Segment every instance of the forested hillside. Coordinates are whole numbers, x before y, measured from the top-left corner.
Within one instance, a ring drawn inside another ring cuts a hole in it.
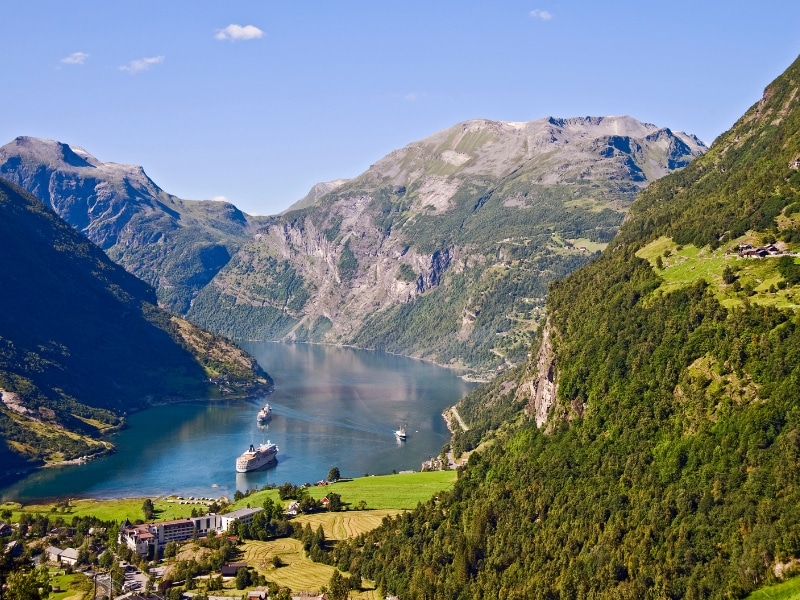
[[[640,195],[619,235],[599,259],[551,286],[547,306],[553,357],[550,374],[557,389],[546,425],[539,429],[531,418],[512,430],[496,432],[494,443],[471,456],[454,489],[329,556],[341,567],[379,581],[384,590],[408,598],[738,598],[776,579],[776,571],[792,572],[800,556],[800,267],[797,263],[800,187],[800,59],[766,89],[764,97],[703,156],[683,171],[656,182]],[[491,402],[513,407],[527,387],[523,368],[492,395],[479,388],[466,403],[484,421]]]
[[[0,261],[0,395],[0,459],[2,474],[22,461],[61,460],[108,450],[108,445],[98,438],[121,424],[124,415],[156,401],[217,397],[222,396],[222,387],[209,383],[209,377],[222,377],[230,394],[268,387],[270,380],[252,358],[226,340],[201,330],[157,307],[155,290],[111,261],[101,250],[64,222],[48,207],[16,186],[0,179]]]

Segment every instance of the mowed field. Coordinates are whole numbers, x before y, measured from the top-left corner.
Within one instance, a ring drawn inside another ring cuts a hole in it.
[[[314,532],[321,526],[327,540],[340,540],[349,539],[376,528],[381,525],[382,520],[386,517],[393,517],[405,511],[395,509],[385,509],[370,511],[355,511],[328,513],[319,513],[299,516],[293,520],[293,523],[303,526],[309,525]]]
[[[430,472],[399,473],[395,475],[373,476],[348,479],[325,486],[313,486],[306,489],[313,498],[321,499],[331,491],[340,494],[347,510],[355,510],[362,501],[367,511],[388,509],[407,510],[415,508],[419,502],[424,502],[440,492],[451,488],[456,480],[456,471],[434,471]],[[68,502],[34,503],[24,505],[13,502],[0,504],[0,509],[12,510],[12,520],[17,521],[21,513],[45,513],[54,517],[60,515],[69,520],[74,516],[94,516],[102,520],[120,522],[126,519],[133,521],[143,518],[142,506],[145,498],[122,498],[105,500],[83,499],[72,499]],[[192,508],[207,509],[201,502],[180,504],[174,497],[166,498],[152,498],[155,510],[155,520],[160,521],[190,516]],[[279,502],[278,489],[256,491],[232,505],[232,510],[248,506],[261,506],[267,497]],[[285,506],[288,502],[280,502]]]
[[[290,588],[294,593],[315,592],[328,585],[335,568],[324,564],[314,562],[305,556],[301,542],[295,539],[288,538],[264,542],[250,540],[242,545],[243,554],[242,559],[277,585]],[[357,594],[351,593],[350,598],[357,598],[363,600],[380,600],[376,589],[366,589]],[[273,567],[273,556],[279,556],[283,564],[279,567]],[[364,582],[365,588],[371,588],[371,582]]]
[[[67,522],[75,516],[83,517],[91,515],[105,521],[121,522],[128,518],[131,522],[143,518],[143,507],[144,498],[123,498],[121,499],[95,500],[91,499],[72,499],[67,503],[62,502],[37,504],[33,503],[25,505],[13,502],[0,504],[0,510],[7,509],[12,511],[12,520],[17,521],[21,512],[32,513],[45,513],[52,517],[63,516]],[[205,505],[200,503],[186,504],[182,505],[170,498],[154,498],[155,520],[160,521],[181,518],[190,516],[192,509],[205,509]]]

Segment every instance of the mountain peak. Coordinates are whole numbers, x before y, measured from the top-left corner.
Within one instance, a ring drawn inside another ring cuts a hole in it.
[[[0,176],[12,171],[16,172],[27,164],[29,170],[39,165],[47,165],[49,169],[78,174],[82,177],[101,177],[121,182],[128,180],[135,186],[152,187],[160,192],[161,190],[147,175],[142,167],[138,165],[102,162],[81,147],[71,145],[55,140],[25,136],[20,136],[0,148]]]
[[[641,121],[629,116],[592,116],[563,118],[550,116],[527,122],[510,122],[479,119],[464,121],[393,152],[378,161],[371,169],[354,180],[388,177],[397,186],[409,186],[413,180],[422,177],[448,179],[464,174],[484,173],[499,177],[525,169],[534,169],[543,182],[555,183],[564,180],[587,179],[581,173],[588,174],[590,179],[620,178],[606,169],[596,170],[597,153],[602,154],[610,138],[629,138],[635,141],[627,153],[644,174],[636,180],[642,185],[666,174],[676,165],[685,165],[693,158],[704,153],[708,148],[696,137]],[[559,165],[575,165],[574,169],[558,170]],[[657,153],[648,152],[650,146],[660,146]],[[627,158],[614,154],[621,157],[618,162],[626,162]],[[666,161],[662,156],[665,152],[670,155]],[[629,168],[621,164],[619,169]]]
[[[102,248],[121,258],[119,263],[158,288],[160,300],[179,312],[187,308],[192,294],[209,280],[230,257],[231,253],[246,237],[250,219],[231,204],[222,202],[181,200],[165,192],[149,178],[141,166],[100,161],[83,148],[54,140],[20,136],[0,148],[0,176],[20,186],[54,209],[58,215]]]
[[[8,156],[17,156],[23,159],[54,164],[61,164],[77,168],[86,167],[96,167],[103,164],[81,147],[74,147],[59,141],[28,136],[19,136],[11,142],[0,148],[0,160]]]

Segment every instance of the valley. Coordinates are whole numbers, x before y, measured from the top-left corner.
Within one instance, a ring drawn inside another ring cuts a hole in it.
[[[157,306],[155,290],[111,261],[104,252],[63,221],[51,209],[13,184],[0,179],[0,235],[3,239],[2,310],[0,314],[0,389],[4,401],[0,408],[2,479],[47,462],[56,462],[109,453],[114,447],[103,438],[125,426],[126,415],[156,404],[199,398],[220,399],[268,392],[273,382],[251,357],[224,338],[203,330]],[[224,387],[209,381],[216,378],[226,381]]]
[[[800,600],[800,4],[523,2],[340,3],[34,2],[5,5],[0,23],[6,54],[0,130],[0,600]],[[264,445],[278,452],[252,471],[240,459]]]
[[[368,583],[363,590],[413,598],[743,598],[793,575],[800,555],[800,412],[800,321],[800,218],[800,59],[767,87],[762,98],[708,148],[694,136],[623,117],[546,118],[528,123],[469,120],[389,153],[356,178],[320,184],[284,214],[252,218],[225,202],[190,202],[165,194],[137,167],[102,163],[80,148],[37,138],[19,138],[2,149],[0,172],[27,187],[2,182],[3,237],[10,242],[4,282],[13,315],[41,314],[37,328],[6,318],[2,324],[3,460],[56,461],[105,452],[105,433],[123,426],[128,412],[163,402],[221,395],[208,381],[224,375],[238,396],[273,387],[271,377],[223,335],[247,345],[270,339],[333,351],[348,345],[430,361],[484,382],[457,401],[444,450],[467,459],[451,486],[435,495],[428,489],[415,505],[364,524],[314,515],[324,508],[315,495],[286,482],[304,522],[292,542],[273,543],[292,529],[267,492],[249,489],[236,501],[262,501],[266,514],[255,527],[235,525],[251,560],[281,568],[281,552],[287,557],[286,586],[300,587],[295,564],[316,587]],[[321,419],[294,397],[278,409],[319,435]],[[334,423],[351,437],[384,434],[350,418]],[[203,543],[215,561],[236,555],[223,537]],[[382,400],[415,387],[399,376],[385,378]],[[368,398],[349,392],[329,399],[368,413]],[[195,573],[181,570],[174,600],[195,584]],[[391,433],[403,411],[394,407],[384,429]],[[269,565],[248,575],[266,587]],[[97,365],[130,365],[132,369],[98,370]],[[205,592],[222,582],[209,577]],[[138,270],[155,288],[133,277]],[[392,453],[408,449],[398,440]]]
[[[485,379],[524,361],[543,317],[547,285],[589,261],[612,239],[636,193],[650,182],[684,166],[707,149],[696,137],[624,117],[549,118],[527,123],[507,123],[485,120],[466,121],[388,154],[359,177],[318,185],[303,199],[276,217],[252,217],[223,202],[181,200],[161,190],[139,167],[98,161],[84,149],[49,140],[21,137],[0,148],[0,175],[24,187],[107,252],[112,259],[156,288],[159,303],[210,330],[240,340],[277,340],[351,345],[425,359],[466,372],[472,378]]]

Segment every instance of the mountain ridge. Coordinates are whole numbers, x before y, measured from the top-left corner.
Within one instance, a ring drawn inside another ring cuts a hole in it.
[[[56,462],[109,451],[114,447],[102,437],[124,424],[124,414],[145,408],[153,402],[245,395],[268,390],[272,380],[250,357],[230,343],[156,307],[156,290],[115,263],[98,247],[57,216],[48,206],[12,183],[0,178],[0,234],[4,242],[0,252],[4,266],[0,275],[0,392],[4,403],[0,404],[0,455],[11,470],[21,463]],[[209,381],[218,376],[230,393]]]
[[[27,188],[104,249],[112,259],[157,288],[159,303],[216,331],[236,338],[323,342],[386,350],[465,370],[484,379],[523,360],[542,316],[547,283],[586,262],[613,237],[636,191],[667,172],[682,167],[706,149],[696,137],[624,117],[545,118],[521,124],[474,118],[389,153],[356,178],[319,184],[281,216],[249,217],[228,203],[181,200],[161,190],[140,167],[101,162],[80,147],[22,136],[0,149],[0,173]]]
[[[686,163],[706,150],[695,138],[621,116],[508,123],[482,119],[466,121],[389,153],[360,175],[341,184],[303,208],[272,218],[197,297],[187,315],[205,326],[238,338],[262,338],[347,344],[405,354],[489,376],[523,358],[539,320],[547,283],[586,261],[613,236],[635,192],[655,178]],[[495,310],[489,304],[502,296],[514,305]],[[223,323],[214,311],[221,305],[233,319]],[[522,278],[528,269],[540,274],[536,280]]]
[[[263,218],[246,215],[233,205],[225,202],[183,200],[165,192],[149,178],[141,166],[102,162],[82,148],[51,140],[21,136],[0,148],[0,175],[25,189],[53,208],[57,214],[102,248],[119,264],[157,288],[160,303],[179,313],[185,312],[195,294],[217,273],[239,246],[258,226]]]

